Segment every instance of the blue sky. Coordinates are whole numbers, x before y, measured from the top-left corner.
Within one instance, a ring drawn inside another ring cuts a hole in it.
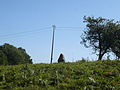
[[[56,28],[55,39],[54,58],[53,62],[57,62],[60,53],[63,53],[65,57],[68,62],[79,60],[83,57],[85,58],[94,59],[94,60],[97,58],[95,54],[94,56],[91,49],[87,49],[82,45],[80,45],[80,37],[82,33],[85,29],[85,25],[83,22],[83,18],[85,15],[88,16],[102,17],[110,19],[120,20],[120,11],[119,13],[120,5],[120,0],[0,0],[0,37],[1,41],[0,45],[3,45],[4,43],[8,43],[13,45],[17,47],[21,47],[25,48],[32,58],[34,63],[49,63],[50,61],[51,42],[52,32],[52,25],[56,25],[56,27],[81,27],[79,28],[73,28],[67,29],[69,28]],[[49,29],[44,29],[47,28]]]

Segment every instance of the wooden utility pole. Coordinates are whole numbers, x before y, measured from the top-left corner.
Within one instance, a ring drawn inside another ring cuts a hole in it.
[[[52,63],[53,57],[53,55],[54,43],[55,32],[56,26],[54,25],[52,25],[53,29],[53,34],[52,39],[52,43],[51,56],[51,62],[49,63]]]

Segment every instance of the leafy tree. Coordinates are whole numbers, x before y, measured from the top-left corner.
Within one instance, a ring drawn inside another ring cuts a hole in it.
[[[84,17],[84,22],[88,24],[86,25],[87,29],[85,32],[84,30],[84,33],[81,38],[82,38],[82,39],[81,43],[85,45],[84,46],[88,48],[89,47],[93,47],[91,48],[95,51],[93,52],[96,53],[98,52],[98,60],[102,60],[102,58],[106,53],[111,51],[111,47],[113,46],[112,44],[114,43],[115,37],[114,39],[114,34],[117,30],[118,29],[118,25],[116,21],[115,23],[114,20],[111,20],[100,17],[99,18],[89,17]]]
[[[20,47],[20,48],[17,49],[21,52],[21,53],[23,57],[24,63],[28,63],[32,64],[32,59],[29,58],[31,58],[26,52],[26,50]]]
[[[21,64],[21,60],[23,60],[21,54],[20,56],[20,52],[17,50],[17,48],[13,46],[8,44],[4,44],[2,47],[3,52],[4,52],[8,59],[8,63],[11,65]]]
[[[26,53],[25,49],[19,48],[17,48],[12,45],[5,43],[4,45],[0,46],[1,53],[2,52],[4,52],[0,54],[3,54],[4,57],[7,57],[7,61],[9,65],[16,65],[21,64],[32,63],[32,60],[31,60],[29,55]],[[23,52],[23,50],[24,50],[24,51]],[[6,59],[5,58],[5,60],[6,60]]]
[[[114,38],[114,42],[111,47],[112,51],[117,57],[118,60],[120,57],[120,24],[118,24],[118,26],[116,27],[118,27],[114,33],[114,37],[112,38]]]
[[[7,65],[8,64],[8,60],[6,55],[4,54],[2,50],[0,50],[0,65]]]

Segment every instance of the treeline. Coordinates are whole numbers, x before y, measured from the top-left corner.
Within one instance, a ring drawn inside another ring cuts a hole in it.
[[[102,60],[103,57],[107,52],[108,54],[112,52],[117,58],[118,60],[120,57],[120,22],[118,21],[113,20],[115,19],[110,20],[112,19],[108,19],[100,17],[97,18],[93,17],[84,17],[84,22],[88,24],[86,24],[86,29],[83,34],[82,36],[82,40],[81,43],[85,45],[84,46],[88,48],[91,47],[92,47],[92,48],[95,54],[96,53],[98,56],[98,60]]]
[[[15,46],[5,43],[5,44],[0,46],[0,65],[11,65],[26,64],[32,64],[32,60],[28,54],[27,55],[26,50],[20,47],[21,48],[16,48]]]

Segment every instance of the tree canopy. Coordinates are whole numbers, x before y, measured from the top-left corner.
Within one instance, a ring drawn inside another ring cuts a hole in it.
[[[92,17],[84,17],[84,22],[88,24],[86,24],[87,29],[82,36],[82,40],[81,43],[85,45],[84,46],[88,48],[89,47],[93,47],[91,48],[95,51],[93,52],[98,54],[98,60],[101,60],[104,55],[105,54],[112,51],[113,52],[114,52],[117,57],[119,55],[117,55],[119,50],[120,53],[120,26],[119,22],[115,22],[114,20],[107,19],[100,17],[96,18]]]
[[[20,48],[22,47],[18,48],[17,48],[12,45],[5,43],[4,45],[0,46],[0,65],[13,65],[24,64],[28,64],[26,63],[32,64],[32,60],[28,54],[26,53],[25,49]]]

